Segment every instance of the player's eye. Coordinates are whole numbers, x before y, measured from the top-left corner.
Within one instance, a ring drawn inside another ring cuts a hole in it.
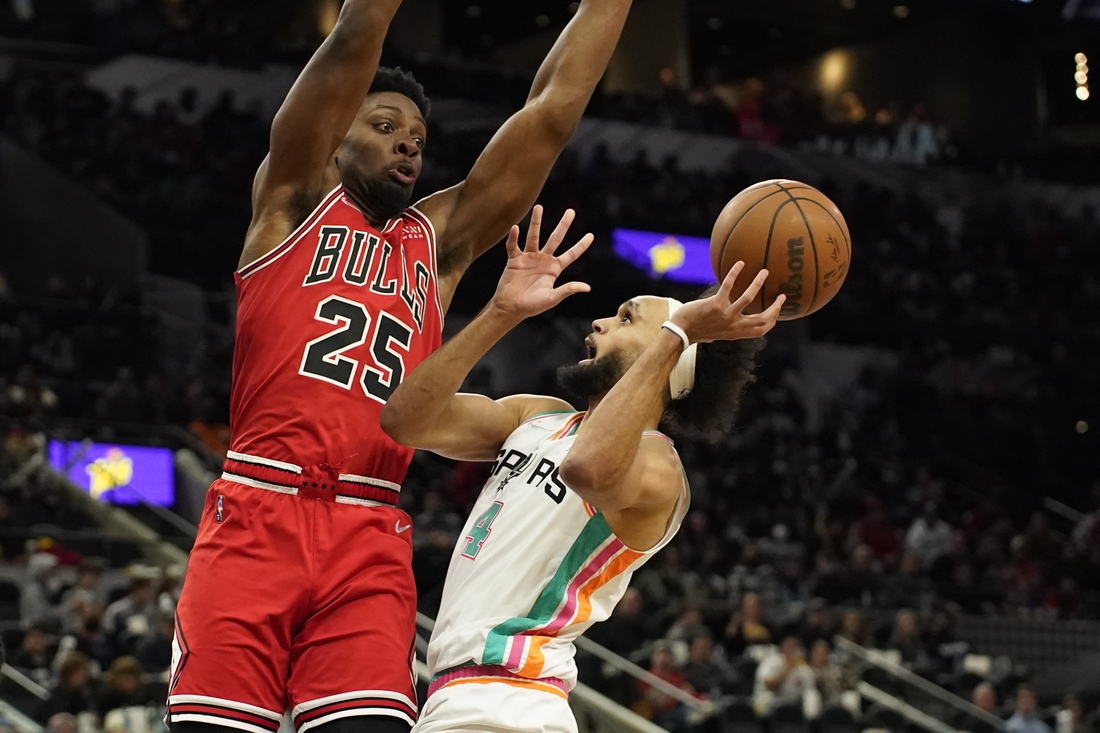
[[[418,148],[422,149],[424,147],[425,143],[424,139],[419,138],[415,138],[414,140]]]
[[[384,132],[393,132],[394,128],[392,124],[388,122],[382,122],[377,127]]]
[[[631,323],[632,321],[631,313],[627,312],[622,316],[621,322],[625,324],[626,323]]]

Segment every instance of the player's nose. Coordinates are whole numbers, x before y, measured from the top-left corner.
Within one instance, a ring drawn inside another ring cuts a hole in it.
[[[420,151],[419,147],[414,139],[410,136],[398,140],[395,146],[395,152],[401,155],[411,158],[416,158]]]
[[[592,322],[592,326],[594,333],[599,334],[604,334],[608,332],[607,324],[610,319],[597,319]]]

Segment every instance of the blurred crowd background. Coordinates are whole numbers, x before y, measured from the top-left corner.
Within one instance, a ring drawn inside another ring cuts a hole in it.
[[[553,376],[564,354],[579,353],[588,322],[642,291],[690,298],[694,291],[635,270],[610,251],[611,232],[619,227],[706,237],[723,204],[748,184],[787,173],[778,159],[820,171],[814,182],[840,206],[850,225],[856,260],[845,289],[830,306],[801,324],[783,324],[770,341],[733,433],[720,446],[678,441],[693,490],[693,508],[676,540],[642,571],[610,622],[594,629],[591,638],[696,696],[740,702],[758,716],[803,703],[812,688],[820,709],[843,708],[868,669],[837,637],[887,653],[907,669],[1010,721],[1012,733],[1083,733],[1093,725],[1100,694],[1062,695],[1023,686],[1034,672],[1018,659],[976,647],[959,628],[968,617],[1085,623],[1100,616],[1100,476],[1096,469],[1100,423],[1100,200],[1064,182],[1088,180],[1095,151],[986,156],[921,100],[866,102],[853,92],[834,95],[781,70],[738,75],[715,65],[689,79],[662,68],[643,91],[597,93],[590,118],[737,140],[751,150],[715,172],[685,168],[676,155],[619,157],[607,145],[564,153],[539,199],[553,215],[571,206],[598,243],[573,274],[596,291],[526,325],[524,359],[498,358],[474,372],[467,387],[497,397],[518,387],[560,395]],[[0,134],[124,216],[148,236],[148,271],[201,289],[207,321],[188,349],[197,355],[182,369],[166,344],[164,321],[139,288],[56,262],[39,288],[0,278],[0,544],[0,622],[11,665],[47,690],[44,700],[5,680],[0,693],[55,733],[144,732],[160,725],[146,709],[162,702],[171,654],[172,615],[183,569],[150,567],[138,551],[87,540],[96,522],[41,460],[46,436],[179,446],[180,431],[211,462],[226,452],[234,303],[231,277],[250,216],[250,179],[266,151],[269,116],[228,91],[212,101],[196,88],[145,106],[135,88],[110,95],[89,82],[81,63],[55,60],[71,52],[100,60],[135,52],[252,69],[304,61],[320,39],[317,16],[329,3],[100,0],[15,0],[0,6]],[[434,617],[450,553],[488,468],[418,455],[402,497],[416,524],[415,568],[422,612]],[[503,73],[461,47],[436,57],[394,53],[435,94],[498,110],[522,104],[530,76]],[[688,730],[694,723],[676,701],[582,654],[581,679],[669,730]],[[460,181],[492,131],[431,122],[423,194]],[[455,300],[450,333],[492,293],[502,256],[494,252],[473,268]],[[821,364],[839,361],[852,378],[811,390]],[[968,660],[977,654],[990,663],[981,671]]]

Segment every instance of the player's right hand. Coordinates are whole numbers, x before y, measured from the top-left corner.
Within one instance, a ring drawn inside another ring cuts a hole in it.
[[[677,310],[671,320],[686,332],[691,343],[706,343],[723,340],[733,340],[762,337],[775,326],[786,296],[781,293],[769,308],[758,314],[748,315],[742,313],[757,297],[768,275],[768,270],[762,270],[744,292],[735,300],[731,300],[733,285],[744,266],[744,262],[737,262],[729,272],[716,293],[709,297],[694,301]]]
[[[534,206],[524,249],[519,248],[520,227],[513,226],[507,240],[508,261],[490,306],[515,319],[521,320],[549,310],[571,295],[590,291],[590,286],[580,282],[572,282],[556,287],[555,283],[563,270],[578,259],[592,244],[594,237],[590,232],[560,256],[554,254],[564,240],[575,217],[573,209],[567,210],[544,247],[540,247],[540,231],[543,210],[541,206]]]

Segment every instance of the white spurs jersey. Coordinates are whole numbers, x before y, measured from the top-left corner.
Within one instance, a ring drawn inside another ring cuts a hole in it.
[[[524,679],[557,678],[568,691],[576,682],[573,641],[595,623],[606,620],[627,589],[633,573],[674,537],[688,508],[689,495],[686,477],[678,504],[661,541],[647,553],[628,549],[613,533],[603,515],[574,492],[559,478],[559,467],[571,448],[584,413],[564,412],[535,416],[516,429],[504,444],[486,484],[476,502],[451,558],[438,619],[426,655],[432,678],[439,681],[459,667],[490,666]]]

